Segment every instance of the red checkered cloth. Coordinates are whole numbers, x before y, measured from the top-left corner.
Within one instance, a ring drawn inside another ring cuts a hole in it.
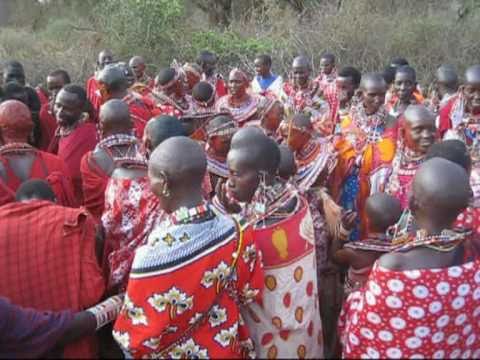
[[[105,285],[101,270],[97,262],[95,251],[95,222],[85,210],[62,207],[51,202],[34,200],[29,202],[8,204],[0,208],[0,273],[0,293],[18,305],[39,310],[59,311],[69,309],[75,311],[80,311],[99,302],[105,290]],[[64,356],[79,357],[93,357],[96,345],[90,342],[83,341],[77,342],[65,348]]]

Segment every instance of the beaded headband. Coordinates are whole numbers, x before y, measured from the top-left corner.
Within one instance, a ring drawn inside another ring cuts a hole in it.
[[[212,129],[207,129],[207,133],[209,137],[216,136],[226,136],[233,135],[237,130],[237,129],[233,121],[231,121],[224,124],[222,124]]]

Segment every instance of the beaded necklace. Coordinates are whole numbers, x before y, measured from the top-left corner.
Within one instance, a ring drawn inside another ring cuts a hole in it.
[[[363,104],[359,104],[352,108],[352,121],[357,128],[361,130],[365,134],[366,138],[365,140],[366,144],[377,142],[381,138],[385,124],[386,112],[385,108],[382,106],[378,111],[373,114],[369,115],[366,114]]]
[[[190,208],[185,207],[181,207],[169,215],[168,218],[173,225],[185,224],[204,221],[212,218],[216,216],[208,203],[203,203],[203,204]]]
[[[17,154],[21,154],[30,152],[34,152],[37,150],[36,149],[27,143],[13,142],[15,143],[11,143],[0,146],[0,155]]]
[[[419,247],[425,247],[433,249],[437,251],[447,252],[452,250],[463,242],[468,234],[469,233],[460,233],[447,229],[442,231],[440,234],[428,235],[426,230],[422,229],[416,232],[415,237],[407,237],[398,241],[394,241],[396,246],[394,251],[404,252]]]
[[[136,137],[126,134],[115,134],[102,139],[97,145],[97,149],[102,149],[111,155],[116,165],[119,166],[129,168],[138,168],[145,169],[145,159],[139,153],[139,143]],[[118,149],[122,146],[128,146],[127,150]]]
[[[382,252],[388,252],[392,250],[392,244],[391,237],[386,234],[382,233],[369,233],[367,239],[359,241],[351,242],[345,244],[344,247],[358,250],[362,250]]]
[[[425,156],[424,154],[420,154],[400,144],[394,159],[392,163],[392,173],[389,179],[385,192],[391,194],[395,194],[402,189],[406,188],[410,185],[408,184],[401,185],[399,177],[402,176],[408,176],[413,177],[417,170],[419,166],[424,160]]]
[[[263,185],[259,185],[250,204],[246,205],[245,212],[247,218],[253,218],[256,224],[269,218],[269,217],[282,218],[290,214],[279,212],[279,211],[298,194],[298,190],[290,182],[286,182],[277,178],[272,186]]]

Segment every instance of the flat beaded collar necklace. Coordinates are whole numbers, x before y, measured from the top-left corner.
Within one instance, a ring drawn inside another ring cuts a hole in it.
[[[417,231],[414,238],[410,237],[405,237],[403,242],[395,242],[397,246],[394,251],[399,251],[401,252],[410,250],[417,247],[425,247],[433,249],[437,251],[447,252],[452,250],[463,242],[468,234],[467,232],[461,233],[450,230],[443,230],[440,234],[428,235],[427,234],[426,230],[422,229]]]
[[[19,154],[36,151],[34,150],[36,149],[27,143],[13,142],[15,143],[11,143],[0,146],[0,155],[15,154]]]
[[[171,213],[168,217],[173,225],[176,225],[192,223],[196,223],[214,218],[215,214],[208,203],[203,203],[203,204],[190,208],[182,207]]]

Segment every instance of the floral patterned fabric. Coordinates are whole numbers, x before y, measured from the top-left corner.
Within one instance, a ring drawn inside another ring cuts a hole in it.
[[[216,216],[211,220],[183,225],[172,225],[167,221],[163,222],[152,231],[146,244],[137,250],[130,275],[124,307],[115,324],[113,335],[124,351],[135,358],[148,357],[193,358],[232,358],[245,357],[253,354],[253,346],[240,314],[238,305],[260,300],[263,287],[263,274],[261,256],[254,244],[251,228],[244,228],[240,233],[231,217]]]

